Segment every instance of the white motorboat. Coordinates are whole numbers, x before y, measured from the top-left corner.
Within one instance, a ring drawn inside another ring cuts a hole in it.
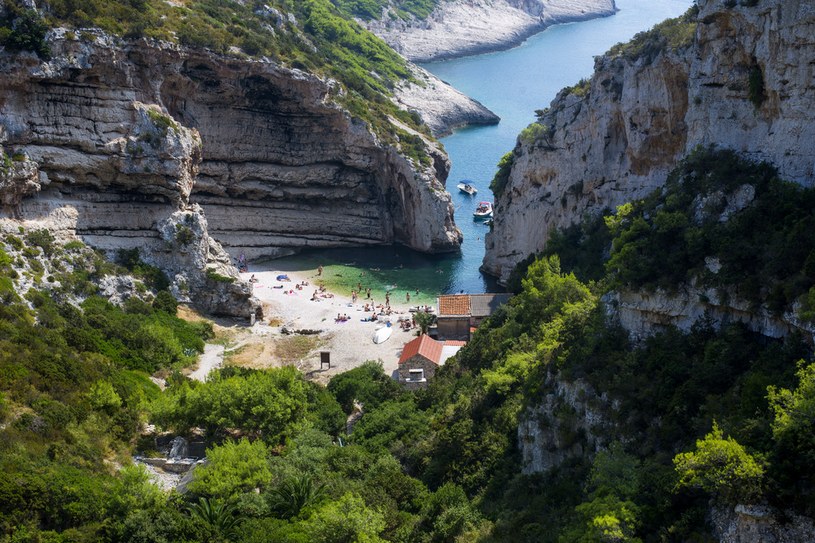
[[[457,185],[457,187],[460,191],[470,195],[474,195],[477,193],[477,189],[471,184],[467,182],[462,182]]]
[[[375,344],[380,344],[384,342],[391,337],[392,331],[393,331],[389,322],[388,324],[377,329],[374,333],[372,339]]]
[[[481,201],[478,205],[474,213],[473,212],[474,219],[488,219],[493,217],[493,210],[491,202]]]

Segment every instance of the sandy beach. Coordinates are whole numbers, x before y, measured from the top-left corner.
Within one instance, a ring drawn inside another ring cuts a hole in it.
[[[317,381],[326,382],[332,376],[360,365],[367,360],[381,360],[386,373],[390,375],[397,369],[399,357],[405,344],[416,337],[416,329],[405,331],[399,327],[398,318],[411,318],[410,306],[404,298],[396,300],[397,294],[393,293],[390,300],[392,329],[392,337],[380,344],[374,344],[372,339],[374,332],[384,323],[362,321],[371,316],[372,311],[364,312],[364,305],[372,300],[365,300],[365,291],[356,303],[352,304],[350,296],[333,293],[327,290],[315,302],[312,297],[319,284],[320,277],[314,272],[297,272],[274,270],[272,262],[265,265],[250,265],[248,271],[240,275],[247,282],[254,276],[254,294],[264,305],[264,320],[254,326],[259,332],[271,339],[283,335],[282,330],[319,330],[320,346],[296,363],[299,369]],[[331,370],[320,369],[320,351],[330,352]],[[385,291],[371,292],[371,297],[377,306],[385,304]],[[291,281],[278,281],[276,276],[286,274]],[[338,315],[348,315],[349,320],[342,322],[336,321]],[[304,282],[308,283],[299,290],[295,286]]]

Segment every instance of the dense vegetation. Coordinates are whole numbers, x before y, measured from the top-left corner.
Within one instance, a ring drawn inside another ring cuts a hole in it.
[[[747,162],[727,152],[699,150],[676,169],[662,193],[557,235],[549,249],[564,252],[529,261],[516,296],[481,327],[467,346],[441,369],[428,389],[417,393],[403,391],[372,362],[338,376],[325,388],[307,381],[291,367],[261,371],[225,367],[200,384],[173,373],[161,393],[145,373],[185,365],[208,331],[178,320],[166,296],[150,304],[134,300],[118,308],[90,294],[77,304],[30,291],[27,304],[7,288],[0,316],[0,464],[1,537],[9,541],[397,541],[402,542],[527,541],[532,542],[709,540],[708,509],[742,503],[768,503],[790,512],[815,514],[815,476],[812,406],[815,402],[815,371],[809,346],[796,336],[772,341],[736,323],[719,327],[704,318],[687,333],[668,328],[637,344],[608,318],[600,297],[609,287],[670,288],[706,272],[699,255],[716,254],[723,267],[706,280],[723,289],[739,288],[757,276],[769,297],[775,284],[798,284],[815,241],[805,233],[812,211],[810,191],[779,181],[772,168]],[[154,455],[152,440],[139,437],[145,420],[180,434],[196,431],[208,441],[208,464],[197,468],[184,494],[158,492],[140,467],[129,464],[134,450]],[[527,420],[539,430],[538,445],[554,455],[551,470],[523,475],[518,427]],[[8,237],[0,261],[3,283],[8,288],[24,246]],[[66,248],[41,233],[26,236],[38,250],[64,256]],[[362,404],[364,413],[348,436],[344,420]],[[784,256],[784,270],[769,266],[783,248],[804,256]],[[561,268],[562,264],[593,280],[587,284]],[[749,262],[730,257],[747,251],[752,239]],[[753,198],[731,198],[755,186]],[[681,259],[668,268],[657,263],[671,258]],[[729,221],[717,220],[729,208]]]

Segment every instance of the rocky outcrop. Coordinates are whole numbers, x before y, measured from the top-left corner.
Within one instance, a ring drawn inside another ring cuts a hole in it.
[[[778,338],[787,337],[795,331],[815,345],[815,325],[798,317],[794,308],[781,314],[772,311],[766,307],[756,306],[733,296],[723,296],[719,289],[697,287],[693,285],[686,285],[674,292],[658,292],[630,291],[612,292],[604,298],[610,316],[629,332],[633,339],[643,339],[658,330],[674,327],[687,332],[694,324],[703,319],[709,320],[715,326],[736,322],[742,323],[749,329],[767,337]]]
[[[733,507],[718,506],[711,509],[711,519],[716,539],[721,543],[798,543],[806,541],[815,541],[815,525],[811,519],[789,512],[779,512],[768,506],[744,505],[737,505]]]
[[[392,47],[408,59],[418,62],[453,58],[507,48],[518,44],[528,37],[553,24],[610,15],[616,12],[615,0],[457,0],[439,2],[434,10],[426,19],[404,18],[389,12],[384,13],[380,19],[363,23],[369,30],[383,39]]]
[[[383,144],[365,123],[354,119],[334,102],[343,93],[335,83],[264,61],[245,60],[148,41],[122,42],[100,33],[79,40],[57,29],[50,38],[52,60],[44,62],[32,55],[0,53],[0,142],[9,153],[27,156],[31,164],[2,177],[0,193],[21,219],[50,221],[54,228],[74,231],[90,244],[106,250],[140,248],[144,259],[169,273],[180,296],[187,292],[208,312],[246,316],[255,309],[247,287],[239,281],[226,251],[251,258],[284,254],[303,248],[400,243],[424,252],[457,250],[461,236],[453,221],[453,207],[443,185],[450,167],[445,153],[431,140],[402,127],[412,148],[421,147],[432,160],[424,162],[400,152],[400,143]]]
[[[641,51],[639,55],[620,54],[598,57],[593,77],[583,85],[562,91],[534,126],[519,138],[505,187],[497,194],[494,230],[487,235],[483,269],[505,281],[516,264],[528,256],[542,250],[553,229],[576,223],[587,214],[595,214],[645,195],[665,182],[666,175],[686,153],[698,146],[713,144],[777,165],[783,177],[807,185],[815,182],[815,127],[810,118],[815,99],[815,87],[809,65],[800,59],[815,58],[815,45],[809,37],[815,33],[815,12],[809,2],[775,0],[748,6],[717,0],[700,1],[694,39],[687,46],[667,47],[664,43]]]
[[[450,134],[454,129],[468,126],[497,124],[501,119],[479,102],[465,95],[418,66],[411,65],[414,81],[404,81],[394,90],[394,99],[403,109],[416,112],[436,137]]]
[[[572,382],[565,381],[556,375],[549,373],[543,388],[548,391],[535,406],[529,407],[521,418],[517,433],[518,445],[522,459],[522,472],[526,474],[547,472],[569,459],[590,456],[608,444],[601,436],[610,434],[605,429],[611,426],[604,412],[612,407],[606,396],[598,396],[591,386],[580,380]]]
[[[6,214],[14,215],[19,211],[19,206],[25,197],[35,194],[41,189],[41,181],[37,164],[23,155],[12,157],[5,154],[0,147],[0,204]]]

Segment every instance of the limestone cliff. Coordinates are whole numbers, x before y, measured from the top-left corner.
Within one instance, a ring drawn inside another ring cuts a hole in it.
[[[406,19],[397,15],[391,16],[390,10],[379,19],[363,23],[370,31],[384,39],[388,44],[408,59],[418,62],[453,58],[507,48],[518,44],[528,37],[553,24],[610,15],[616,12],[615,0],[457,0],[439,2],[433,12],[425,19],[410,18]]]
[[[623,49],[597,58],[594,76],[584,84],[561,92],[541,116],[540,121],[518,139],[505,185],[497,192],[495,227],[487,237],[483,269],[505,281],[517,263],[542,249],[552,231],[644,195],[661,185],[677,161],[698,145],[716,144],[777,165],[782,177],[807,185],[815,182],[815,126],[810,119],[815,99],[815,86],[806,59],[815,57],[815,10],[809,2],[772,0],[749,6],[717,0],[699,1],[699,12],[691,30],[691,40],[671,46],[667,38],[643,39],[636,54]]]
[[[403,81],[394,91],[394,101],[403,108],[418,113],[424,123],[428,125],[434,135],[438,137],[452,133],[454,129],[467,126],[496,124],[500,121],[499,117],[476,100],[467,96],[420,67],[410,64],[413,74],[413,81]]]
[[[765,505],[738,505],[734,507],[714,507],[711,511],[711,518],[715,536],[722,543],[763,543],[767,542],[788,543],[795,543],[815,540],[815,525],[811,519],[789,512],[780,512]]]
[[[342,91],[336,83],[266,61],[252,61],[147,41],[121,41],[97,32],[91,41],[57,29],[49,39],[53,60],[41,61],[33,55],[0,53],[0,143],[9,155],[25,156],[37,171],[26,172],[12,160],[13,170],[1,177],[6,215],[28,220],[57,217],[89,243],[107,250],[136,247],[177,279],[176,288],[208,293],[204,306],[211,311],[246,315],[252,310],[247,289],[237,281],[226,251],[251,258],[284,254],[306,247],[400,243],[424,252],[456,250],[460,237],[444,182],[450,166],[445,154],[433,141],[402,126],[411,144],[432,158],[428,163],[405,156],[398,142],[388,144],[379,140],[366,123],[354,119],[337,104]],[[246,303],[232,308],[240,298]]]

